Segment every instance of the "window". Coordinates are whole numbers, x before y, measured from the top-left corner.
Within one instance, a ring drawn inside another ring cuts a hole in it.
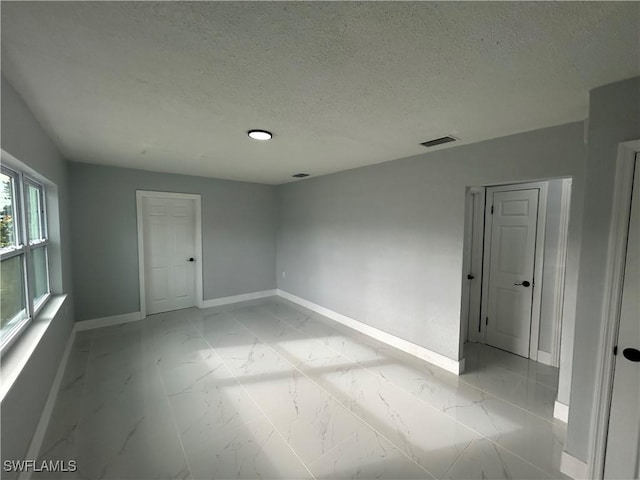
[[[4,351],[27,325],[45,303],[50,294],[48,260],[48,242],[45,203],[45,191],[44,186],[18,172],[2,167],[0,173],[0,299],[0,351]]]

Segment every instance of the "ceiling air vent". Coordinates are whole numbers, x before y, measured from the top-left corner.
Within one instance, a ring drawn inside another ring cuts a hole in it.
[[[304,178],[309,176],[309,174],[305,173],[299,173],[292,175],[292,177],[297,178]]]
[[[427,141],[420,144],[426,147],[431,147],[447,143],[456,141],[457,139],[453,137],[449,136],[446,136],[428,141]]]

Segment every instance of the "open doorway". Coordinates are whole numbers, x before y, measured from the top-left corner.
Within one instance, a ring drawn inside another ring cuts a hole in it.
[[[564,295],[567,241],[571,192],[571,179],[560,178],[535,182],[468,187],[466,200],[465,251],[463,268],[461,350],[463,356],[466,342],[488,345],[554,367],[559,367],[561,329]]]

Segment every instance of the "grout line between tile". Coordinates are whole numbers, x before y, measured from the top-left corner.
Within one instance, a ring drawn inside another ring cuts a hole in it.
[[[510,405],[526,413],[536,417],[550,424],[555,424],[555,420],[545,418],[525,408],[499,396],[481,389],[477,386],[465,380],[463,376],[458,376],[458,381],[463,383],[467,386],[481,392],[487,396],[492,397]],[[336,350],[322,342],[320,342],[321,344],[352,362],[371,372],[378,377],[383,379],[403,390],[413,395],[412,393],[399,386],[385,378],[380,376],[376,372],[371,370],[367,367],[352,359],[345,354]],[[278,317],[271,312],[266,311],[274,317],[290,326],[292,328],[306,335],[306,333],[285,320]],[[340,333],[342,333],[340,329],[332,325],[326,325]],[[297,305],[293,304],[292,307],[304,314],[307,313],[299,310]],[[328,319],[328,322],[321,322],[327,324],[334,321]],[[320,315],[313,311],[311,317],[315,315]],[[450,375],[454,375],[449,372],[444,371],[445,374]],[[440,367],[433,365],[433,368],[441,369]],[[359,332],[354,332],[360,335],[364,335]],[[410,355],[403,352],[399,352],[405,355]],[[390,348],[394,349],[394,347],[388,346]],[[417,361],[421,361],[418,358]]]
[[[479,438],[486,438],[480,435],[476,435],[476,436],[465,448],[443,475],[444,479],[450,471],[457,465],[464,455]]]
[[[490,438],[482,434],[482,433],[471,427],[462,423],[447,413],[441,411],[421,398],[416,396],[412,393],[385,378],[378,375],[373,371],[353,360],[344,354],[336,350],[322,342],[312,337],[311,339],[320,343],[327,348],[334,351],[339,355],[343,357],[362,368],[366,370],[397,388],[411,395],[429,407],[447,416],[466,428],[474,432],[476,435],[486,439],[495,445],[496,445],[527,463],[549,475],[553,475],[554,473],[541,468],[530,461],[522,457],[518,454],[499,444]],[[554,423],[536,415],[531,412],[501,398],[484,391],[473,385],[463,382],[468,386],[490,397],[493,397],[521,410],[553,425]],[[297,328],[287,321],[279,317],[275,314],[265,309],[262,309],[278,320],[283,322],[295,330],[296,330],[305,335],[307,335],[305,332]],[[294,307],[292,307],[304,314],[306,315],[306,313]],[[310,378],[302,372],[300,372],[308,378]],[[388,442],[389,440],[381,434]],[[341,332],[334,328],[339,333]],[[474,441],[473,439],[469,445]],[[250,331],[246,326],[245,328]],[[331,325],[329,328],[333,328]],[[276,350],[276,353],[280,354]],[[393,442],[389,442],[394,445]],[[313,318],[312,314],[310,317]],[[319,385],[320,388],[323,388]],[[328,392],[329,395],[332,395]]]
[[[264,416],[273,428],[308,472],[312,480],[316,478],[304,461],[300,458],[298,454],[271,419],[256,400],[246,389],[233,372],[228,366],[226,362],[215,350],[204,335],[201,336],[214,353],[233,377],[236,382],[248,397],[256,406]],[[248,331],[253,334],[250,330],[245,327],[235,318],[233,317],[232,310],[228,310],[233,320]]]
[[[233,319],[253,335],[280,357],[294,369],[328,395],[335,401],[346,409],[349,413],[357,418],[388,442],[410,461],[423,470],[435,480],[436,477],[413,459],[406,454],[406,452],[399,447],[392,441],[351,410],[350,408],[315,381],[304,372],[298,368],[278,351],[268,342],[264,341],[261,337],[236,319]],[[271,315],[276,319],[285,323],[290,326],[287,322],[272,314]],[[325,454],[338,446],[341,442],[339,443],[327,451]],[[346,357],[349,362],[359,365]],[[317,341],[316,339],[312,339],[310,340]]]
[[[466,446],[447,471],[451,469],[474,442],[480,437],[486,439],[503,450],[508,452],[528,464],[548,474],[553,475],[554,473],[541,468],[501,445],[472,428],[464,424],[407,390],[386,378],[381,376],[358,362],[353,360],[343,353],[336,350],[318,339],[311,337],[306,333],[279,316],[264,308],[264,304],[261,303],[249,306],[253,307],[257,307],[262,311],[296,331],[301,333],[307,338],[316,342],[357,366],[398,389],[412,396],[436,411],[445,415],[476,434],[476,437]],[[272,350],[295,370],[318,387],[360,420],[366,425],[396,448],[402,454],[426,472],[427,474],[432,476],[427,470],[410,457],[401,449],[356,414],[333,395],[294,365],[275,348],[272,346],[271,342],[265,342],[260,335],[256,335],[251,329],[247,327],[234,316],[233,308],[225,311],[227,311],[235,322],[250,333],[260,339],[263,344]],[[245,388],[235,375],[231,371],[226,363],[211,345],[207,339],[198,331],[198,335],[203,338],[209,347],[231,373],[234,379],[257,407],[265,416],[279,435],[314,479],[313,474],[279,430],[260,406],[256,400]],[[486,392],[479,388],[466,382],[461,382],[469,387],[479,391],[487,396],[496,398],[503,402],[519,409],[526,413],[552,424],[553,423],[531,412],[501,398]],[[89,371],[89,366],[93,358],[93,352],[95,337],[92,333],[89,350],[89,354],[85,368],[85,376]],[[191,475],[191,470],[187,456],[182,443],[173,412],[171,410],[172,417],[187,464]],[[312,320],[326,325],[341,334],[349,337],[349,335],[334,328],[320,318],[315,318],[315,316],[309,316]],[[81,416],[86,396],[87,385],[86,378],[84,383],[79,417]],[[164,380],[160,374],[165,396],[168,400],[168,397]],[[327,452],[332,450],[343,442],[339,443],[327,451]],[[295,310],[300,311],[296,306],[291,305]],[[364,342],[359,342],[367,346],[371,346]],[[307,313],[302,311],[302,313],[308,315]],[[399,363],[403,360],[398,359]]]
[[[89,344],[84,373],[84,380],[82,388],[81,397],[76,422],[76,432],[74,446],[73,450],[76,457],[75,460],[78,461],[78,451],[77,447],[80,436],[81,429],[80,427],[82,416],[85,406],[87,395],[87,389],[89,369],[93,355],[94,336],[94,332],[91,332],[89,340]],[[76,332],[76,337],[74,340],[74,345],[78,338]],[[80,466],[78,464],[78,471],[80,470]],[[72,344],[72,349],[75,347]]]
[[[541,386],[551,390],[557,390],[557,387],[552,387],[544,383],[537,379],[509,369],[501,365],[496,365],[497,367],[510,373],[526,380],[531,380]],[[483,344],[477,343],[482,346],[477,348],[485,348],[495,350],[508,355],[512,354],[487,344]],[[539,363],[532,360],[523,358],[521,359],[530,362]],[[554,367],[550,367],[542,365],[549,368],[556,368]]]
[[[62,374],[62,378],[60,384],[53,406],[39,450],[36,454],[36,459],[40,461],[43,450],[46,452],[45,448],[48,447],[44,442],[51,427],[54,424],[56,408],[59,399],[62,393],[65,379],[75,351],[76,342],[78,342],[77,335],[76,335],[71,346],[65,370]],[[73,443],[73,454],[77,456],[76,448],[79,430],[82,407],[84,402],[89,359],[90,359],[92,336],[89,336],[89,344],[86,361],[84,364],[84,371],[82,377],[82,387],[80,395],[80,402],[75,419],[75,431]],[[31,479],[31,476],[26,477]]]
[[[188,478],[193,479],[193,472],[188,455],[187,455],[182,438],[169,397],[166,387],[166,384],[157,362],[152,361],[153,367],[160,378],[160,381],[162,385],[163,392],[165,396],[165,400],[168,407],[174,429],[178,438],[188,472]]]

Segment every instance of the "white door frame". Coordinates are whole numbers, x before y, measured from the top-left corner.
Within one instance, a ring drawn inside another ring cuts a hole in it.
[[[626,250],[634,175],[634,167],[639,168],[636,164],[636,156],[640,151],[640,139],[619,144],[613,190],[614,194],[607,252],[603,306],[601,314],[601,324],[597,354],[596,377],[591,422],[591,436],[589,444],[589,478],[602,479],[604,471],[605,449],[611,403],[614,369],[613,349],[617,340],[617,331],[620,319]]]
[[[492,224],[492,215],[489,208],[491,206],[488,198],[489,194],[496,192],[521,190],[538,188],[540,192],[539,196],[536,241],[536,248],[534,260],[534,278],[532,283],[533,289],[529,353],[529,358],[537,362],[538,357],[538,344],[539,336],[544,253],[544,247],[548,183],[544,181],[494,186],[486,188],[484,251],[482,289],[481,318],[487,318],[488,301],[488,292],[490,257],[490,248]],[[485,322],[481,322],[480,342],[486,343],[487,330]]]
[[[201,205],[201,196],[198,194],[192,194],[154,191],[136,190],[136,201],[138,240],[139,280],[140,304],[141,318],[146,317],[146,300],[145,277],[144,246],[143,209],[143,198],[147,197],[152,198],[166,198],[190,200],[194,200],[195,246],[196,261],[195,264],[195,286],[196,304],[199,308],[203,308],[203,267],[202,244]]]
[[[470,308],[471,299],[477,299],[479,306],[481,301],[482,274],[483,260],[484,215],[485,207],[485,187],[468,187],[466,195],[466,206],[465,229],[463,262],[462,281],[461,328],[460,357],[462,357],[464,341],[479,342],[478,323],[471,321],[472,317],[480,319],[480,306],[474,313]],[[467,278],[467,274],[472,274],[476,277],[474,283]]]
[[[559,368],[560,364],[560,359],[562,328],[562,323],[564,311],[565,288],[566,276],[566,265],[568,246],[568,233],[570,217],[570,210],[572,190],[572,178],[563,178],[562,183],[558,240],[556,265],[558,266],[555,283],[556,287],[553,300],[554,304],[553,333],[551,355],[551,366]],[[539,357],[537,361],[542,361]]]

